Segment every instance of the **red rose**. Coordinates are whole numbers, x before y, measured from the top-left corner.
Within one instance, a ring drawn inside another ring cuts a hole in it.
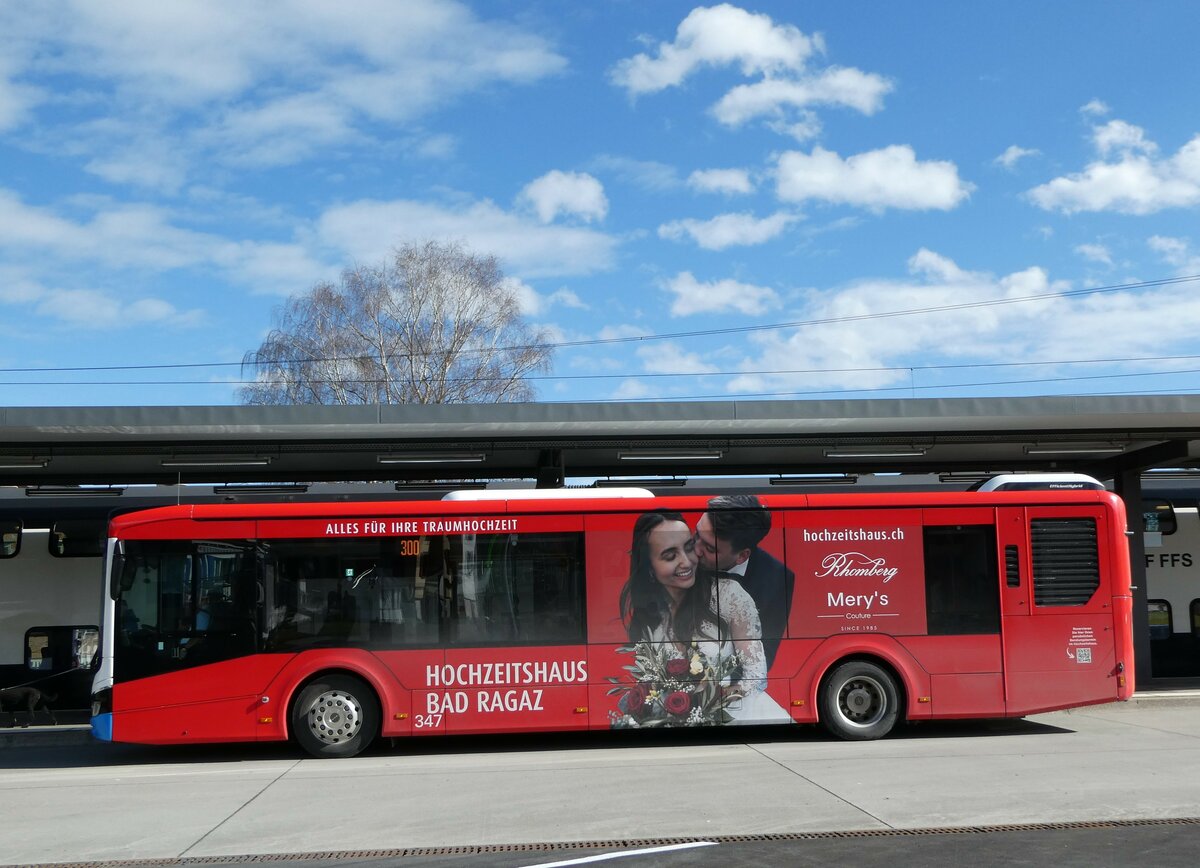
[[[690,709],[691,704],[690,697],[686,692],[680,691],[674,691],[666,696],[664,702],[664,708],[670,713],[676,715],[682,715],[687,713]]]
[[[639,684],[634,687],[626,691],[622,698],[621,706],[623,706],[622,710],[627,714],[634,715],[641,711],[646,701],[647,693],[646,686]]]
[[[673,678],[679,678],[688,674],[690,669],[688,661],[683,658],[673,658],[667,661],[665,669],[668,675]]]

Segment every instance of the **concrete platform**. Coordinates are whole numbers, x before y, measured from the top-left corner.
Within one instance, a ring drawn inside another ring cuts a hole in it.
[[[307,760],[288,744],[150,747],[96,743],[80,730],[18,733],[25,744],[0,753],[0,863],[202,859],[278,854],[351,853],[402,848],[507,847],[539,842],[559,843],[841,832],[894,834],[898,830],[1002,828],[1023,824],[1143,823],[1174,818],[1200,828],[1195,781],[1200,780],[1200,705],[1193,694],[1096,706],[1014,720],[924,723],[877,742],[832,741],[813,727],[408,739],[349,760]],[[75,738],[78,744],[37,743],[42,739]]]

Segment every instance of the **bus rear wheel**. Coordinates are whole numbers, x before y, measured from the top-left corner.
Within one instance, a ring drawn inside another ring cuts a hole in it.
[[[370,745],[379,730],[380,720],[379,703],[372,689],[361,680],[350,676],[332,674],[319,677],[301,690],[292,708],[291,727],[298,744],[313,756],[320,758],[350,757],[359,754]]]
[[[820,720],[825,729],[837,737],[848,740],[867,740],[881,738],[890,732],[896,723],[900,710],[899,689],[893,676],[880,666],[866,661],[852,660],[836,666],[822,684],[819,699]]]

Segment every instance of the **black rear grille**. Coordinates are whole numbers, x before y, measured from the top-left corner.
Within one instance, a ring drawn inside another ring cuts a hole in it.
[[[1036,606],[1080,606],[1086,604],[1098,589],[1100,580],[1096,521],[1090,518],[1074,519],[1032,519],[1031,526],[1034,593]]]

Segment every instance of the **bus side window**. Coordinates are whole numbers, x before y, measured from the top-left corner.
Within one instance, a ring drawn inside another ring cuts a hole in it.
[[[995,528],[991,525],[925,526],[924,543],[927,630],[929,635],[993,634],[999,632],[1000,619]]]
[[[455,556],[447,565],[451,598],[447,617],[453,622],[448,639],[454,645],[511,645],[572,644],[584,641],[584,590],[582,534],[568,533],[546,533],[479,535],[452,549]]]
[[[1165,640],[1171,637],[1173,629],[1173,621],[1170,603],[1164,599],[1152,599],[1147,601],[1149,629],[1151,640]],[[1193,621],[1196,612],[1195,603],[1193,603]]]

